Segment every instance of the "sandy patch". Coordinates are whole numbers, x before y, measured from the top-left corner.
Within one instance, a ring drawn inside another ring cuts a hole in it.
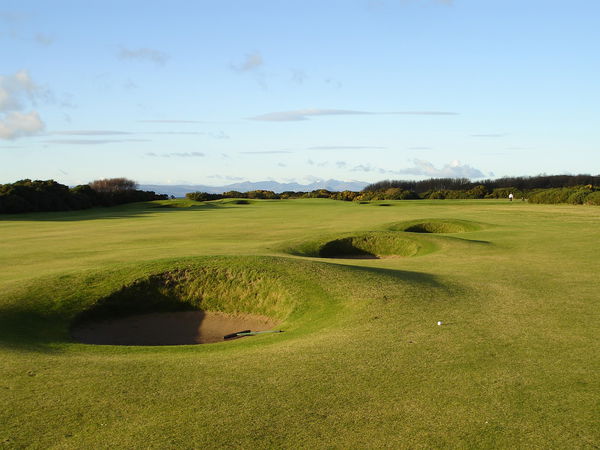
[[[222,342],[225,335],[245,330],[258,331],[270,330],[278,323],[272,319],[264,316],[248,315],[231,315],[215,312],[191,311],[184,312],[152,313],[85,323],[75,327],[72,331],[72,336],[75,341],[88,344],[107,345],[180,345],[200,344]]]

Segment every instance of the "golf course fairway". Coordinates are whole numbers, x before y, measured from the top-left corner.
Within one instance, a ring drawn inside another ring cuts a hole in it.
[[[542,205],[494,200],[444,200],[386,201],[386,206],[321,199],[236,202],[227,200],[211,202],[162,201],[80,211],[0,216],[0,448],[597,448],[600,444],[600,208],[591,206]],[[94,345],[75,342],[71,330],[83,320],[193,310],[234,316],[253,315],[271,320],[282,333],[266,333],[215,343],[195,345]]]

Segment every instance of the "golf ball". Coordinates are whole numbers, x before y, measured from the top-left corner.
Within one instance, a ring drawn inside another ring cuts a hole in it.
[[[437,324],[439,326],[441,326],[442,325],[442,321],[438,321]]]

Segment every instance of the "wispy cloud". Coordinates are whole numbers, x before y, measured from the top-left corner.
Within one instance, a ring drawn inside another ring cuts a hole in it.
[[[291,151],[277,150],[273,151],[252,151],[238,152],[241,154],[287,154],[292,153]]]
[[[11,11],[3,11],[1,12],[0,13],[0,21],[4,21],[3,22],[12,24],[20,22],[26,19],[28,17],[24,14]]]
[[[62,131],[54,131],[47,133],[50,135],[62,135],[85,136],[100,136],[123,135],[130,135],[135,133],[125,131],[103,130],[66,130]]]
[[[165,135],[192,135],[205,136],[216,139],[230,139],[229,135],[223,132],[206,132],[184,131],[159,131],[155,132],[141,132],[137,134]]]
[[[61,131],[53,131],[46,133],[49,135],[59,135],[82,136],[101,136],[124,135],[189,135],[204,136],[216,139],[227,139],[230,137],[222,131],[218,132],[183,131],[159,131],[137,132],[126,131],[104,130],[65,130]]]
[[[324,80],[327,85],[332,86],[339,89],[340,88],[343,86],[342,82],[336,79],[332,78],[327,78]]]
[[[72,145],[99,145],[120,143],[141,142],[149,142],[149,140],[143,139],[54,139],[42,141],[47,144]]]
[[[244,60],[242,62],[235,64],[231,64],[231,69],[238,72],[245,72],[252,71],[260,67],[265,63],[260,52],[256,51],[246,55]]]
[[[325,161],[320,162],[316,162],[310,159],[306,161],[308,165],[314,166],[317,167],[325,167],[329,165],[329,162]]]
[[[149,152],[145,154],[146,156],[155,157],[169,158],[173,157],[178,158],[190,158],[203,157],[206,155],[201,152],[178,152],[164,153],[158,154],[153,152]]]
[[[308,120],[312,117],[325,116],[358,115],[432,115],[436,116],[443,115],[454,115],[458,114],[454,112],[438,111],[408,111],[386,112],[374,112],[354,110],[328,109],[315,108],[313,109],[306,109],[276,112],[250,117],[249,120],[268,121],[299,121]]]
[[[168,119],[157,119],[155,120],[139,120],[136,122],[143,123],[167,123],[194,124],[205,123],[207,122],[195,120],[190,120]]]
[[[45,46],[49,46],[54,43],[54,38],[51,36],[47,35],[43,33],[36,33],[34,37],[34,41],[39,44]]]
[[[291,76],[291,80],[295,83],[301,85],[306,80],[307,76],[305,72],[303,70],[299,69],[291,69],[292,74]]]
[[[341,145],[339,146],[318,146],[308,147],[307,150],[368,150],[375,149],[373,150],[384,149],[388,147],[376,146],[354,146],[350,145],[346,146]]]
[[[207,176],[207,178],[214,179],[224,180],[231,181],[241,181],[245,179],[243,177],[233,176],[214,174],[212,175]]]
[[[471,134],[471,137],[491,138],[496,138],[508,136],[507,135],[506,133],[488,133],[486,134]]]
[[[123,60],[139,61],[146,62],[151,62],[157,65],[164,66],[170,57],[167,53],[154,49],[149,48],[129,49],[125,48],[121,48],[118,53],[118,57]]]

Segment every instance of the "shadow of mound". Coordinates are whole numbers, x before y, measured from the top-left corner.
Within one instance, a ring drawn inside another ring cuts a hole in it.
[[[181,345],[191,345],[223,342],[225,336],[242,330],[263,331],[271,329],[278,322],[270,318],[253,315],[233,315],[216,312],[196,311],[171,312],[140,314],[127,317],[84,322],[73,328],[71,334],[74,340],[81,343],[97,345],[156,346]]]
[[[356,243],[356,239],[352,237],[346,237],[348,238],[337,239],[326,243],[319,249],[319,257],[326,258],[340,258],[363,259],[378,259],[377,255],[361,247],[360,244]]]

